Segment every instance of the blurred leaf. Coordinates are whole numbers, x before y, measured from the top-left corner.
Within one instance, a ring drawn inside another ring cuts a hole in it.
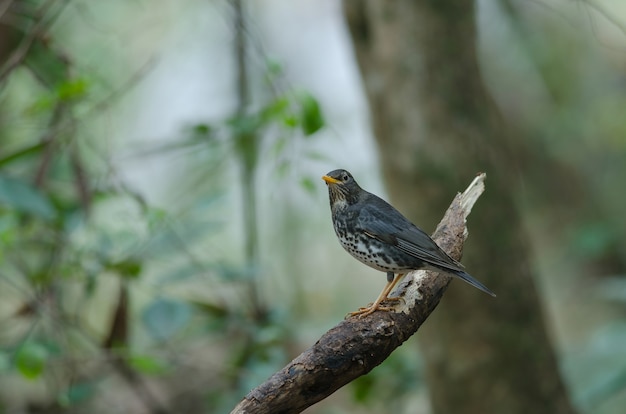
[[[369,397],[375,395],[372,391],[376,382],[373,375],[365,375],[358,378],[352,382],[351,386],[353,393],[353,397],[356,402],[361,403],[366,403]]]
[[[21,375],[28,379],[35,379],[41,375],[45,367],[48,356],[48,350],[41,344],[33,342],[25,342],[19,349],[16,354],[15,363],[17,368]]]
[[[283,348],[275,347],[266,348],[264,354],[261,358],[258,354],[253,354],[246,362],[245,369],[248,375],[242,376],[241,390],[249,390],[255,387],[264,381],[283,366],[287,359],[285,350]]]
[[[39,152],[44,148],[45,144],[44,142],[38,142],[38,143],[26,147],[16,151],[1,158],[0,159],[0,167],[4,166],[4,165],[12,163],[12,162],[23,158],[23,157],[35,154]]]
[[[323,127],[325,123],[319,103],[312,95],[305,93],[300,97],[301,113],[301,119],[302,129],[305,135],[308,136],[312,135]]]
[[[213,128],[208,124],[204,123],[200,123],[192,126],[190,132],[193,140],[198,141],[204,141],[213,138]]]
[[[359,378],[352,383],[353,389],[353,395],[356,401],[363,403],[374,404],[378,401],[391,401],[395,399],[401,400],[404,395],[413,394],[420,388],[420,378],[419,357],[416,353],[394,353],[387,358],[384,363],[377,367],[365,376]],[[396,412],[392,407],[386,407],[388,412]]]
[[[276,321],[275,323],[264,326],[258,329],[256,335],[256,343],[260,348],[261,350],[266,349],[272,349],[272,347],[276,346],[280,347],[281,344],[285,342],[286,331],[280,321]]]
[[[56,89],[57,97],[60,101],[65,102],[81,98],[85,96],[87,92],[88,88],[88,84],[86,80],[78,78],[79,79],[68,80],[60,84]]]
[[[330,161],[330,159],[326,154],[316,151],[308,151],[304,154],[308,159],[322,161]]]
[[[219,318],[225,318],[229,313],[228,308],[210,302],[198,301],[191,301],[190,303],[192,304],[202,312],[212,317]]]
[[[239,116],[232,119],[228,122],[233,130],[233,137],[235,140],[235,148],[238,155],[243,162],[244,167],[249,171],[253,171],[256,167],[258,159],[259,132],[263,125],[263,121],[262,117],[251,115],[249,116]]]
[[[264,121],[277,121],[282,118],[284,113],[288,110],[289,106],[289,101],[286,97],[282,96],[270,102],[261,112],[261,116]]]
[[[626,348],[622,345],[626,343],[626,322],[618,321],[608,323],[598,328],[593,334],[592,338],[589,342],[587,350],[590,355],[603,357],[612,356],[623,356],[626,352]]]
[[[300,184],[304,190],[306,190],[308,193],[313,194],[316,192],[316,185],[310,177],[304,177],[300,180]]]
[[[188,280],[194,278],[203,279],[206,274],[206,267],[209,267],[210,263],[200,262],[185,262],[172,268],[164,269],[163,273],[158,275],[155,281],[159,286],[170,284],[177,284],[184,280]]]
[[[90,398],[94,394],[97,389],[97,382],[85,382],[83,383],[75,384],[71,385],[69,389],[58,397],[58,401],[61,406],[66,407],[74,405],[84,401]]]
[[[281,178],[286,176],[286,174],[290,171],[290,167],[291,165],[288,160],[284,160],[279,163],[279,164],[276,169],[276,172],[277,176]]]
[[[229,264],[224,263],[220,263],[216,265],[215,264],[214,268],[222,279],[226,281],[241,281],[252,280],[256,278],[259,273],[259,269],[252,266],[248,267],[244,266],[237,266]]]
[[[0,243],[7,245],[12,244],[14,239],[20,236],[19,231],[19,225],[18,220],[15,215],[7,214],[2,214],[0,217]],[[0,249],[0,256],[2,255],[2,251]]]
[[[591,339],[580,349],[571,350],[565,356],[563,365],[575,389],[574,393],[578,404],[589,409],[588,412],[597,412],[593,408],[598,405],[603,404],[610,398],[614,398],[619,389],[623,389],[626,370],[626,349],[624,345],[626,341],[626,323],[622,321],[615,321],[602,325],[594,331]]]
[[[224,197],[224,193],[221,191],[213,190],[212,192],[202,195],[198,195],[195,199],[193,206],[193,210],[195,214],[199,214],[202,222],[206,221],[206,214],[212,209],[216,208],[218,202],[222,201]],[[217,221],[213,221],[212,224],[215,228],[219,228],[223,223]]]
[[[142,268],[142,262],[132,259],[127,259],[122,261],[112,264],[108,266],[109,269],[114,271],[124,278],[136,278],[140,275]]]
[[[51,48],[49,43],[45,43],[40,40],[36,40],[31,46],[25,62],[28,67],[45,86],[51,88],[64,82],[67,76],[68,63],[64,57]]]
[[[573,247],[578,254],[582,254],[587,256],[596,257],[601,256],[615,240],[616,236],[616,228],[608,223],[606,222],[593,222],[580,225],[575,231],[571,239],[572,241]]]
[[[167,211],[159,208],[153,207],[148,207],[145,212],[145,216],[149,230],[152,232],[159,230],[166,224],[168,219],[168,215]]]
[[[191,309],[189,305],[183,302],[165,299],[157,299],[145,309],[143,316],[143,320],[150,334],[158,340],[164,340],[169,338],[185,326],[189,320],[191,315]]]
[[[243,136],[247,135],[254,134],[258,131],[263,124],[264,119],[261,117],[253,114],[251,115],[241,115],[235,116],[231,118],[227,121],[227,125],[231,127],[235,136]]]
[[[618,394],[626,390],[626,369],[625,369],[602,373],[604,375],[599,375],[580,395],[581,400],[590,408],[596,407],[606,401]]]
[[[272,154],[276,157],[282,153],[288,141],[286,137],[282,136],[281,136],[277,138],[272,146]]]
[[[298,118],[293,114],[286,114],[282,119],[284,125],[289,128],[294,128],[298,126]]]
[[[163,362],[156,358],[146,355],[134,355],[128,358],[128,363],[137,371],[143,374],[152,375],[158,375],[167,372],[167,366]]]
[[[185,252],[188,247],[208,234],[216,233],[223,228],[224,223],[205,220],[201,222],[190,220],[184,222],[166,223],[160,231],[156,231],[142,246],[142,257],[150,256],[162,258],[169,255],[178,255],[181,251]]]
[[[8,205],[20,211],[32,214],[40,217],[44,219],[50,219],[54,217],[54,208],[47,197],[35,187],[24,181],[4,175],[0,175],[0,202]]]
[[[57,102],[51,94],[43,94],[37,98],[30,106],[25,109],[25,113],[28,115],[37,115],[43,113],[52,109]]]
[[[283,68],[282,64],[278,61],[274,59],[267,59],[266,63],[267,71],[270,76],[274,76],[274,77],[282,74],[283,72]]]

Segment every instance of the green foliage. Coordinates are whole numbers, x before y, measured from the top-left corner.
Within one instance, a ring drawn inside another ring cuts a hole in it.
[[[26,63],[30,69],[44,86],[53,89],[58,85],[62,85],[66,82],[68,75],[68,64],[67,57],[52,47],[50,44],[43,41],[35,40],[32,45],[26,57]]]
[[[191,314],[191,309],[186,303],[177,301],[158,298],[149,305],[143,312],[143,320],[150,334],[157,340],[162,341],[168,339],[182,329],[189,321]]]
[[[407,352],[395,352],[380,366],[371,371],[370,373],[359,378],[351,383],[350,386],[354,401],[362,405],[370,406],[379,402],[383,402],[383,407],[380,407],[381,411],[387,411],[394,412],[402,410],[400,406],[395,409],[392,401],[402,401],[403,395],[415,394],[422,385],[422,379],[420,375],[421,369],[421,363],[416,353],[408,349]]]
[[[86,80],[78,78],[80,79],[72,79],[62,83],[56,88],[56,95],[59,101],[64,102],[68,102],[74,100],[79,100],[85,97],[88,91],[88,84]]]
[[[307,195],[320,190],[320,180],[303,175],[302,159],[329,164],[348,154],[330,155],[310,149],[328,122],[324,107],[312,92],[290,86],[281,61],[262,56],[262,41],[253,40],[248,55],[251,92],[248,103],[224,118],[188,119],[172,137],[142,136],[130,141],[125,123],[143,117],[146,101],[125,95],[136,87],[153,88],[147,72],[128,69],[148,53],[142,46],[152,38],[160,48],[167,40],[140,26],[142,36],[131,36],[128,31],[154,8],[142,8],[137,15],[111,11],[117,7],[134,7],[135,2],[25,2],[20,2],[19,16],[3,9],[0,18],[11,16],[10,27],[41,28],[19,64],[0,84],[0,376],[2,380],[27,379],[18,391],[23,405],[12,411],[43,410],[35,400],[59,410],[110,412],[108,396],[118,387],[128,391],[115,408],[150,407],[141,399],[146,389],[165,390],[154,400],[201,401],[200,412],[228,412],[240,398],[308,346],[332,321],[316,322],[314,313],[298,314],[288,306],[309,301],[326,306],[326,292],[313,289],[298,291],[297,279],[281,285],[258,256],[265,226],[253,223],[260,210],[255,193],[264,198],[270,186],[260,180],[269,172],[274,180],[291,180]],[[510,169],[537,171],[535,178],[526,179],[523,195],[533,199],[528,208],[545,216],[543,230],[565,247],[559,252],[537,250],[540,255],[567,265],[547,272],[550,278],[559,276],[559,290],[578,299],[569,307],[545,293],[551,309],[562,306],[566,314],[592,298],[609,304],[605,323],[596,315],[574,318],[573,341],[561,338],[561,361],[581,412],[606,414],[623,410],[623,392],[626,388],[623,313],[626,302],[623,268],[626,198],[621,188],[626,179],[624,156],[626,150],[623,83],[618,54],[605,67],[597,68],[598,55],[567,28],[549,25],[536,13],[526,37],[528,67],[513,64],[509,72],[532,71],[532,77],[506,79],[499,88],[496,76],[485,76],[498,99],[503,98],[515,133],[508,144],[524,156]],[[362,412],[408,412],[405,403],[423,384],[414,344],[404,346],[382,365],[347,387],[347,394]],[[161,159],[175,160],[170,183],[157,183],[165,196],[149,197],[141,185],[128,179],[136,169],[162,169]],[[298,251],[288,243],[300,232],[299,223],[284,234],[266,237],[272,252],[299,263]],[[445,180],[452,176],[435,158],[420,167]],[[561,167],[576,172],[576,177],[546,186]],[[244,215],[229,203],[245,192]],[[103,35],[98,43],[81,33],[86,26]],[[513,48],[504,43],[493,56],[510,58]],[[105,345],[108,337],[123,338],[118,348]],[[530,91],[547,99],[539,105],[525,94]],[[306,245],[307,259],[316,257],[317,247]],[[112,58],[109,49],[117,49],[128,62]],[[168,54],[157,48],[159,70]],[[118,296],[120,285],[128,289],[127,303]],[[580,326],[597,324],[587,338]],[[186,82],[174,73],[167,81]],[[145,377],[157,385],[143,388]],[[282,299],[269,302],[268,291]],[[103,399],[106,409],[93,410]],[[528,88],[509,88],[516,84],[532,85]],[[483,41],[480,53],[489,51]],[[0,410],[10,410],[3,400]]]
[[[53,218],[55,214],[55,210],[52,204],[46,195],[30,184],[20,179],[0,174],[0,205],[17,210],[26,214],[30,214],[45,220],[49,220]]]
[[[108,269],[114,272],[123,277],[132,279],[139,277],[142,269],[142,263],[140,259],[134,258],[127,258],[119,262],[113,263],[108,266]]]
[[[140,373],[148,375],[160,375],[165,374],[168,370],[167,364],[164,364],[163,360],[147,355],[133,355],[127,359],[130,366]]]
[[[626,339],[626,325],[622,322],[616,322],[596,329],[590,340],[584,344],[573,354],[566,354],[564,367],[573,381],[577,404],[590,412],[599,412],[606,405],[619,396],[626,386],[626,351],[622,345]]]
[[[317,101],[312,95],[305,93],[300,98],[301,110],[300,117],[304,134],[308,136],[313,134],[321,129],[324,125],[324,120],[319,103]]]
[[[95,131],[96,117],[127,90],[80,64],[80,58],[61,48],[62,43],[35,41],[25,59],[29,72],[11,83],[14,90],[0,97],[0,105],[9,105],[22,123],[36,125],[37,133],[13,134],[0,123],[0,132],[9,137],[0,144],[0,259],[2,267],[0,296],[10,301],[9,313],[2,316],[23,330],[6,334],[0,342],[0,373],[54,385],[50,390],[58,406],[70,408],[80,404],[88,407],[103,397],[100,388],[132,376],[131,393],[142,399],[143,376],[154,376],[168,384],[187,377],[189,352],[196,352],[193,344],[200,340],[212,343],[228,342],[226,357],[217,359],[208,367],[221,380],[210,384],[209,411],[232,404],[232,399],[280,367],[287,358],[291,337],[287,314],[279,313],[257,292],[263,265],[246,251],[258,250],[258,230],[250,218],[259,214],[255,198],[257,176],[261,167],[274,163],[278,170],[290,170],[295,141],[318,131],[326,125],[321,107],[313,95],[279,86],[282,70],[277,62],[266,63],[266,90],[260,100],[225,119],[197,120],[182,127],[178,138],[138,150],[138,159],[155,155],[184,157],[187,169],[182,168],[174,190],[183,193],[176,206],[157,206],[126,182],[109,147],[114,139]],[[235,220],[229,207],[224,215],[225,186],[244,188],[246,213],[242,219],[246,242],[244,261],[231,253],[239,248],[238,244],[222,241],[225,225]],[[225,163],[240,163],[241,182],[223,181]],[[299,177],[302,190],[312,192],[316,185],[309,177]]]
[[[96,393],[97,389],[98,383],[94,381],[90,381],[71,385],[68,390],[59,395],[57,401],[61,407],[70,407],[81,403],[89,399]]]
[[[317,187],[316,185],[310,177],[303,177],[300,181],[300,185],[301,185],[303,189],[310,193],[314,193],[316,191]]]
[[[40,343],[28,341],[23,344],[15,354],[15,365],[22,376],[30,380],[39,378],[44,371],[47,361],[49,357],[49,353],[46,347]]]
[[[619,238],[618,229],[606,222],[599,221],[587,223],[581,223],[572,233],[570,237],[572,250],[577,255],[586,255],[590,257],[599,257],[611,250],[613,246],[619,243]]]

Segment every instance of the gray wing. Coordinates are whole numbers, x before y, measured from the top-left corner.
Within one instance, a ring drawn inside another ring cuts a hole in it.
[[[447,269],[454,272],[463,271],[463,266],[450,257],[423,231],[413,224],[394,208],[377,197],[376,202],[364,205],[358,217],[358,224],[367,236],[396,247],[405,253],[436,267]]]
[[[497,296],[480,282],[464,271],[462,265],[450,257],[423,231],[414,225],[395,209],[383,200],[373,195],[373,199],[361,209],[357,219],[357,223],[365,234],[373,238],[396,247],[405,253],[435,267],[448,271],[453,275],[488,294],[494,297]]]

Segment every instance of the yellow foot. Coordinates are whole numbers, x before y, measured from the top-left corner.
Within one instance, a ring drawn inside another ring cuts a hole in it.
[[[386,297],[392,291],[394,287],[402,278],[405,274],[399,274],[395,276],[392,280],[389,280],[393,273],[387,273],[388,281],[386,285],[383,289],[374,303],[369,306],[350,313],[347,315],[352,316],[358,316],[362,318],[369,315],[377,310],[385,311],[389,311],[393,309],[393,308],[382,306],[380,304],[388,300],[393,301],[401,300],[401,297]]]
[[[361,307],[356,311],[348,313],[347,316],[359,316],[360,319],[367,316],[378,310],[381,311],[391,311],[395,308],[386,306],[381,306],[381,304],[375,305],[377,304],[372,304],[367,307]],[[400,297],[392,297],[390,298],[386,298],[385,301],[392,301],[405,300]]]
[[[361,318],[365,317],[378,310],[383,311],[389,311],[393,308],[381,306],[380,305],[378,306],[371,306],[363,308],[359,308],[359,310],[352,312],[348,313],[348,316],[352,317],[353,316],[359,316],[359,318]]]

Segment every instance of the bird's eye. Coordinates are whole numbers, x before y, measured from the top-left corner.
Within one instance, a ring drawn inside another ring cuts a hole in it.
[[[346,182],[347,180],[348,182],[349,177],[347,173],[343,173],[343,175],[341,177],[342,181]]]

